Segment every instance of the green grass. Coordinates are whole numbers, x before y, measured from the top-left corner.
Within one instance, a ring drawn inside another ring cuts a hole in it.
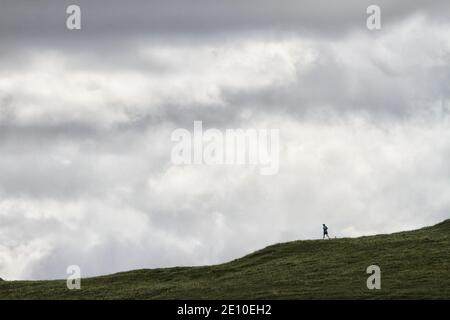
[[[82,290],[67,290],[65,280],[45,281],[0,281],[0,299],[450,299],[450,293],[450,219],[437,225],[417,230],[386,235],[328,240],[298,241],[274,245],[239,259],[220,265],[197,267],[182,267],[131,271],[105,276],[82,279]],[[381,267],[381,290],[368,290],[366,286],[367,277],[366,268],[373,263]]]

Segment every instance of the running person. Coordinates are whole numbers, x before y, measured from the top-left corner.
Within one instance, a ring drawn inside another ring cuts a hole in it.
[[[328,228],[324,223],[323,225],[323,239],[325,239],[325,235],[329,240],[330,238],[328,234]]]

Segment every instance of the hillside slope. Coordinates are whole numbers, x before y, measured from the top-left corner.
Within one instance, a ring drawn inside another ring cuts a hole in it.
[[[450,299],[450,219],[439,224],[418,230],[385,235],[355,238],[307,241],[297,241],[274,245],[239,259],[220,265],[197,267],[181,267],[160,269],[138,270],[82,280],[82,290],[67,290],[65,281],[0,281],[0,299],[313,299],[372,299],[389,298],[402,299],[425,298]],[[367,275],[365,271],[367,266],[377,264],[381,269],[381,290],[368,290],[366,286]]]

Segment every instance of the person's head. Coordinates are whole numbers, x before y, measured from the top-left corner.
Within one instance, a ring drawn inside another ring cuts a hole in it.
[[[322,225],[325,226],[325,224]]]

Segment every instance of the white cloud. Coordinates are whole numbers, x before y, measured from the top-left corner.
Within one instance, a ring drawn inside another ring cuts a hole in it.
[[[27,49],[20,57],[21,66],[3,68],[0,73],[0,277],[10,279],[49,278],[64,277],[68,265],[79,264],[85,276],[102,274],[138,268],[223,262],[275,242],[320,237],[321,223],[327,223],[332,236],[354,236],[414,228],[435,223],[448,217],[450,206],[450,164],[449,87],[450,49],[448,24],[431,23],[427,15],[418,14],[384,27],[379,35],[356,30],[333,39],[295,34],[291,31],[239,33],[214,39],[207,37],[198,41],[154,42],[144,37],[107,57],[89,47],[75,51],[51,46],[39,52]],[[173,166],[170,162],[172,130],[179,127],[192,128],[193,120],[203,120],[205,127],[230,128],[280,128],[280,168],[278,176],[261,176],[256,168],[241,166]]]

